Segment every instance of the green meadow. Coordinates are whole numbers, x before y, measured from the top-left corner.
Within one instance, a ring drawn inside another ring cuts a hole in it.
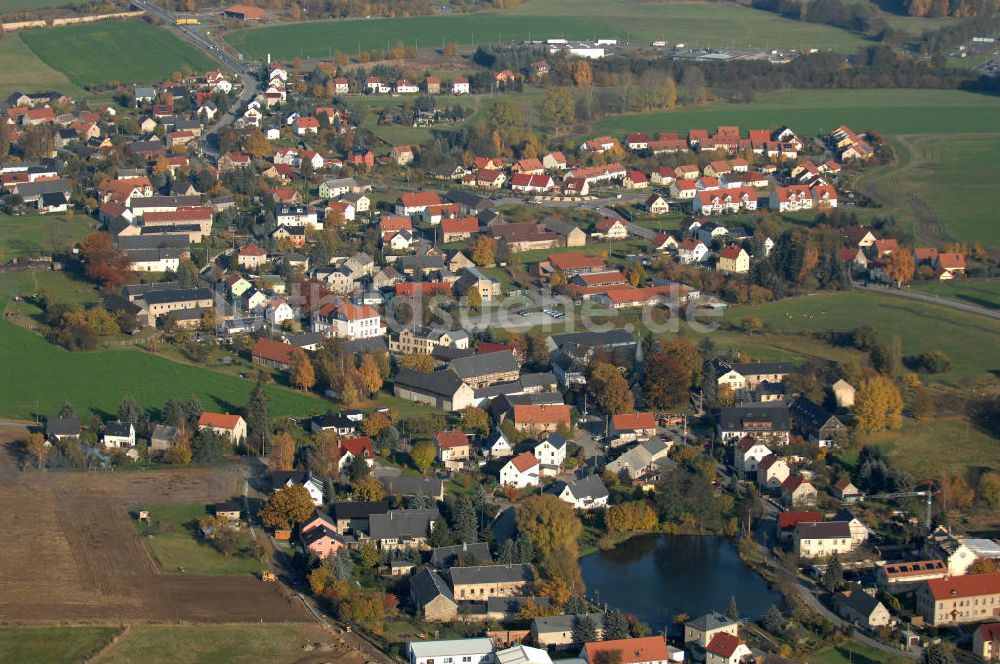
[[[599,0],[575,0],[571,3],[554,0],[538,0],[507,11],[457,15],[382,19],[323,21],[244,29],[228,35],[226,39],[235,48],[251,58],[263,58],[269,53],[276,58],[328,56],[334,50],[350,53],[386,48],[398,42],[419,47],[440,47],[443,43],[476,44],[528,39],[541,40],[549,38],[583,39],[614,38],[645,46],[657,39],[694,46],[782,48],[815,48],[851,52],[868,42],[857,35],[827,26],[788,20],[773,14],[730,3],[668,2],[635,2],[610,4]]]
[[[83,215],[70,216],[64,215],[37,215],[9,216],[0,214],[0,262],[17,258],[52,254],[70,249],[87,235],[93,220]]]
[[[84,93],[63,73],[52,68],[37,56],[22,39],[22,35],[15,33],[0,39],[0,61],[4,65],[0,70],[0,97],[4,98],[16,91],[30,91],[55,90],[74,96],[79,96]]]
[[[144,22],[130,20],[126,21],[110,21],[54,28],[43,28],[24,31],[20,36],[36,55],[51,68],[62,73],[79,86],[114,81],[129,83],[154,82],[169,78],[172,72],[186,66],[197,72],[207,71],[216,67],[214,61],[176,37],[166,29],[152,26]]]
[[[749,341],[766,344],[773,334],[780,340],[788,335],[810,335],[827,331],[848,331],[862,324],[872,325],[887,337],[897,336],[901,339],[903,355],[911,355],[934,349],[942,350],[952,359],[952,371],[930,377],[930,381],[950,385],[962,385],[969,381],[981,383],[993,380],[991,373],[1000,369],[1000,359],[994,351],[1000,347],[1000,328],[993,319],[907,299],[856,290],[797,297],[760,305],[731,307],[723,319],[736,325],[745,316],[756,316],[768,325],[768,333],[748,337]]]
[[[726,125],[738,125],[744,130],[751,128],[777,128],[786,124],[801,133],[816,134],[845,124],[858,131],[873,130],[890,134],[953,134],[994,132],[998,129],[997,118],[1000,114],[1000,98],[960,91],[904,89],[873,89],[869,90],[801,90],[764,94],[750,104],[728,103],[681,107],[675,110],[637,114],[613,115],[598,122],[595,132],[619,135],[629,132],[686,131],[692,128],[713,128]]]

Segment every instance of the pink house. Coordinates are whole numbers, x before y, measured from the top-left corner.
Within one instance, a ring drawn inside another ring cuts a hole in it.
[[[342,537],[337,533],[324,525],[318,525],[301,534],[303,543],[309,552],[321,558],[335,554],[345,545]]]

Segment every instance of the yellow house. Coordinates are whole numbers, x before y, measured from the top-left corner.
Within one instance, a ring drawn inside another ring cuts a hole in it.
[[[720,253],[717,265],[717,270],[728,273],[743,274],[749,272],[750,262],[749,254],[742,247],[734,246],[730,246],[723,249]]]

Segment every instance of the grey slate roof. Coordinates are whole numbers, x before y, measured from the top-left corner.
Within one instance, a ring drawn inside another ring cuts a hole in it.
[[[454,604],[455,600],[449,587],[437,572],[425,566],[415,573],[410,580],[411,595],[419,608],[425,606],[441,595]]]
[[[595,347],[600,346],[609,347],[632,345],[636,343],[636,339],[633,334],[623,329],[615,329],[604,333],[590,332],[581,332],[552,335],[551,339],[557,348],[561,347],[568,343],[573,343],[579,346],[590,346]]]
[[[773,374],[790,374],[794,369],[794,364],[790,362],[750,362],[746,363],[732,363],[731,368],[744,376],[752,375]]]
[[[790,424],[789,409],[784,403],[775,403],[772,405],[756,404],[748,406],[721,407],[719,418],[720,428],[725,431],[744,431],[744,422],[765,422],[770,424],[770,431],[789,431]]]
[[[576,622],[578,616],[574,615],[558,615],[552,616],[535,618],[532,622],[532,626],[537,634],[547,634],[567,632],[571,632]],[[603,626],[605,619],[605,613],[590,613],[589,616],[594,622],[599,627]]]
[[[594,499],[607,498],[610,494],[598,475],[589,475],[582,478],[568,482],[558,489],[558,493],[562,492],[563,488],[568,487],[574,498],[590,497]]]
[[[24,199],[36,199],[45,194],[56,193],[62,193],[67,194],[71,192],[72,188],[70,182],[64,179],[56,180],[41,180],[34,182],[18,183],[16,186],[17,193]]]
[[[271,473],[271,478],[272,490],[276,491],[285,487],[291,479],[293,484],[298,484],[303,485],[313,479],[313,475],[311,471],[307,470],[297,470],[293,471],[275,471]]]
[[[816,404],[808,398],[801,396],[792,403],[792,411],[801,422],[812,428],[818,429],[824,426],[832,419],[837,419],[824,408]]]
[[[538,372],[534,373],[529,373],[521,374],[519,378],[522,387],[526,389],[537,388],[553,387],[557,386],[558,382],[554,374],[550,372]]]
[[[108,422],[105,426],[105,435],[119,437],[128,437],[133,430],[131,422],[112,421],[114,422]]]
[[[148,235],[136,236],[119,236],[116,241],[119,248],[123,250],[151,249],[160,248],[190,249],[190,242],[188,236],[184,235],[154,234]]]
[[[491,564],[493,560],[488,543],[484,542],[473,543],[433,548],[429,563],[436,568],[443,569],[452,566],[459,558],[468,557],[473,557],[481,564]]]
[[[79,435],[81,428],[81,420],[76,417],[69,417],[67,418],[54,418],[47,421],[46,426],[46,433],[49,435],[74,436]]]
[[[438,509],[420,509],[416,510],[391,510],[384,514],[374,514],[370,516],[369,529],[371,538],[378,540],[416,538],[423,538],[429,535],[432,523],[439,515]]]
[[[560,449],[566,446],[567,441],[565,437],[559,432],[554,432],[544,440],[557,449]]]
[[[419,495],[436,497],[442,495],[443,489],[443,480],[432,478],[410,477],[388,477],[380,479],[390,494],[396,494],[406,496],[415,496]]]
[[[530,583],[534,578],[534,573],[531,564],[524,564],[502,565],[459,567],[453,567],[448,571],[453,587],[457,585],[495,583],[510,583],[522,581]]]
[[[157,424],[154,428],[151,438],[153,440],[160,440],[165,441],[171,444],[175,441],[178,431],[176,427],[162,424]]]
[[[516,616],[524,605],[530,600],[541,608],[547,608],[551,603],[551,599],[546,597],[514,596],[516,597],[491,597],[487,599],[487,613],[504,613],[510,615]]]
[[[344,341],[340,344],[341,352],[349,355],[359,353],[388,353],[388,346],[384,336],[365,338],[347,341]]]
[[[689,626],[702,632],[706,632],[735,624],[735,622],[719,612],[711,612],[685,623],[686,628]]]
[[[859,589],[852,592],[846,597],[840,596],[839,601],[848,606],[858,613],[865,616],[870,616],[875,609],[881,604],[878,599]]]
[[[208,299],[212,299],[212,291],[207,288],[191,288],[187,289],[157,290],[146,292],[144,296],[149,305],[186,301]]]
[[[461,386],[463,382],[454,371],[447,369],[431,372],[420,372],[405,368],[401,368],[394,379],[394,384],[420,392],[445,397],[450,399]]]
[[[512,351],[508,350],[492,352],[454,360],[450,363],[450,367],[459,378],[466,379],[501,373],[516,372],[521,368]]]
[[[374,514],[385,514],[389,509],[388,501],[346,501],[334,503],[331,507],[331,510],[337,519],[364,518],[369,518]]]
[[[799,523],[796,528],[801,539],[849,539],[851,536],[850,525],[848,521],[829,521],[823,522]]]

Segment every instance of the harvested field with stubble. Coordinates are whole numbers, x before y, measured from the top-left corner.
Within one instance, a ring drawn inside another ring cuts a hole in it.
[[[298,600],[284,594],[278,584],[262,583],[251,576],[207,576],[159,573],[138,537],[128,514],[130,505],[157,502],[210,502],[229,499],[243,483],[234,467],[126,472],[19,472],[11,443],[25,433],[10,430],[0,433],[0,504],[5,513],[5,527],[0,530],[0,584],[0,624],[33,624],[72,621],[99,622],[126,622],[167,621],[217,623],[306,622],[310,619]]]

